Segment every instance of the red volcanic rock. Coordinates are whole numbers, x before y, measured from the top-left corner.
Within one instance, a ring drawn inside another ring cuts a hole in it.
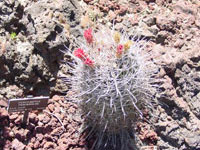
[[[5,108],[0,108],[0,119],[3,118],[8,117],[8,113],[7,110],[3,109]]]
[[[55,148],[55,144],[52,142],[47,142],[45,143],[43,148],[46,149]]]
[[[18,125],[21,124],[22,120],[22,119],[19,115],[18,118],[14,120],[14,123]]]
[[[25,145],[21,142],[17,140],[19,139],[16,139],[12,141],[12,149],[17,150],[24,150],[25,149]]]
[[[123,15],[128,11],[128,7],[125,5],[120,5],[120,8],[118,12],[119,15]]]
[[[31,150],[33,149],[29,146],[26,146],[25,150]]]
[[[84,2],[88,3],[94,1],[92,0],[84,0]]]
[[[43,140],[44,136],[43,134],[39,133],[37,134],[36,135],[37,140],[41,142]]]
[[[64,98],[57,95],[56,95],[52,97],[52,101],[54,101],[59,102],[60,100],[64,100],[62,99]]]
[[[37,140],[34,144],[34,148],[37,149],[39,148],[40,144],[39,140],[38,142]]]
[[[45,124],[49,122],[51,119],[48,114],[44,113],[45,114],[40,114],[38,115],[39,121]]]
[[[29,121],[32,123],[37,124],[38,120],[38,119],[37,115],[33,113],[29,113]]]
[[[2,106],[7,107],[8,105],[6,101],[4,100],[0,100],[0,106]]]
[[[115,19],[116,17],[116,13],[114,11],[110,10],[108,13],[109,20],[111,21]]]
[[[52,135],[61,135],[63,133],[64,129],[61,127],[54,129],[51,134]]]
[[[12,122],[13,121],[18,118],[18,114],[13,114],[9,116],[9,118]]]
[[[47,124],[50,120],[51,118],[47,115],[45,115],[42,121],[43,123]]]
[[[4,145],[3,150],[10,150],[10,149],[12,145],[11,141],[7,140],[6,141],[2,140],[0,140],[0,144],[3,145]],[[1,144],[1,142],[2,142],[2,143]]]
[[[167,31],[171,30],[175,30],[175,29],[177,25],[177,17],[172,15],[169,17],[170,16],[166,16],[158,15],[156,18],[156,23],[159,29],[163,30],[167,30]]]
[[[53,104],[50,104],[49,103],[48,108],[52,113],[54,110],[54,105]]]

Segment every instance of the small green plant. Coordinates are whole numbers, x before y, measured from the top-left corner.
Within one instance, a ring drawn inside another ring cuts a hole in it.
[[[143,118],[143,109],[148,109],[149,111],[153,108],[152,104],[153,100],[152,95],[156,89],[154,85],[155,66],[152,61],[149,60],[148,53],[145,52],[145,44],[148,42],[129,37],[126,33],[120,33],[107,28],[101,27],[99,31],[93,33],[92,29],[85,30],[84,33],[85,42],[79,44],[76,49],[72,51],[68,50],[68,54],[72,57],[74,61],[70,63],[73,76],[64,81],[72,83],[72,89],[75,93],[74,100],[80,107],[85,117],[86,126],[87,126],[89,130],[88,139],[96,135],[96,139],[91,149],[98,150],[131,150],[135,149],[131,140],[134,133],[133,129],[139,119]]]
[[[10,36],[12,40],[16,38],[17,35],[16,32],[12,32],[10,35]]]

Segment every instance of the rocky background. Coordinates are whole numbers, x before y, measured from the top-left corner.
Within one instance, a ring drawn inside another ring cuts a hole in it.
[[[0,149],[5,150],[42,150],[46,149],[69,150],[87,150],[89,146],[80,133],[83,125],[83,121],[79,114],[79,110],[75,104],[71,103],[62,97],[67,93],[70,95],[70,86],[63,83],[59,77],[64,75],[68,77],[68,68],[62,64],[63,59],[69,61],[60,50],[65,50],[65,47],[74,47],[73,40],[82,38],[83,29],[89,27],[98,28],[98,24],[104,24],[111,27],[114,21],[117,30],[123,29],[130,33],[134,33],[149,40],[148,50],[152,52],[152,57],[157,60],[156,63],[160,69],[158,76],[161,79],[160,92],[154,96],[160,103],[156,108],[156,116],[153,124],[144,120],[138,123],[136,130],[138,137],[138,147],[141,149],[151,149],[156,148],[162,150],[200,150],[200,52],[199,48],[200,42],[200,2],[196,0],[93,0],[0,0]],[[8,99],[25,97],[30,94],[34,96],[49,95],[51,98],[45,111],[42,112],[34,111],[29,114],[28,126],[24,127],[21,126],[22,113],[15,113],[9,114],[6,110]],[[147,112],[146,118],[151,121]]]

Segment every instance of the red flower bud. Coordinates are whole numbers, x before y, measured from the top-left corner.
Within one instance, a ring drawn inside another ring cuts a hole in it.
[[[117,55],[122,55],[123,51],[123,45],[121,44],[120,43],[117,47]]]
[[[84,49],[79,48],[74,51],[74,55],[79,58],[85,60],[86,58],[86,56],[83,50]]]
[[[90,28],[84,31],[84,37],[89,44],[91,44],[93,41],[92,29]]]
[[[85,59],[84,63],[89,66],[93,66],[94,64],[94,63],[90,58],[86,58],[86,61]]]

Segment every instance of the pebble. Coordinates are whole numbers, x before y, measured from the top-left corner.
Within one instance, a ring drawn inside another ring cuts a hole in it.
[[[12,142],[12,149],[17,150],[24,150],[25,149],[25,145],[17,139],[14,139]]]

